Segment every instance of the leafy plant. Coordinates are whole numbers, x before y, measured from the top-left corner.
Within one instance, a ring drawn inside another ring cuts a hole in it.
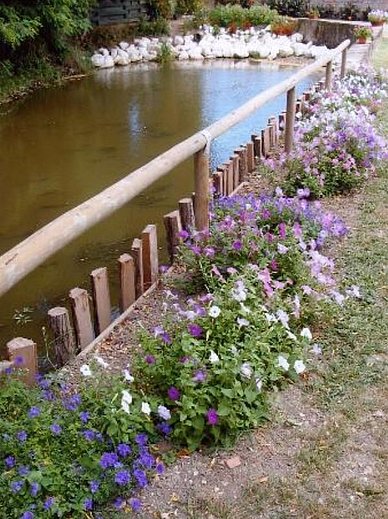
[[[363,26],[358,26],[354,29],[354,33],[356,37],[356,38],[361,39],[365,39],[365,40],[372,37],[373,34],[371,29],[369,27]]]
[[[270,8],[277,10],[279,14],[294,17],[303,17],[307,15],[310,9],[310,2],[307,0],[269,0],[267,3]]]

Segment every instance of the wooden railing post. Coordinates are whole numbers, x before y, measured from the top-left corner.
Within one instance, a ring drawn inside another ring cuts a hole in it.
[[[118,259],[119,267],[120,289],[120,309],[122,313],[134,303],[136,299],[135,276],[135,265],[134,260],[132,256],[124,252]]]
[[[285,150],[287,154],[292,150],[294,135],[295,118],[296,102],[296,94],[295,87],[293,87],[287,91],[287,106],[286,110],[285,131]]]
[[[341,80],[346,74],[347,56],[348,49],[346,47],[342,52],[341,66],[341,70],[340,74]]]
[[[195,192],[195,199],[194,208],[196,229],[199,231],[207,230],[209,226],[209,151],[207,146],[206,148],[195,153],[194,158]]]
[[[332,61],[329,61],[326,66],[325,85],[326,90],[331,91],[332,87],[332,69],[333,69],[332,65]]]

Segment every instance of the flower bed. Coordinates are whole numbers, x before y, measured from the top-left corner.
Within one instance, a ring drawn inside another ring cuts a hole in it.
[[[308,201],[311,197],[349,189],[366,178],[376,160],[387,157],[386,145],[373,128],[373,115],[384,94],[382,84],[366,75],[350,76],[331,93],[318,94],[311,103],[305,120],[299,123],[296,148],[290,158],[270,159],[268,166],[282,168],[286,175],[285,189],[296,196],[288,196],[278,187],[271,196],[236,196],[214,201],[209,232],[181,232],[179,254],[187,296],[179,299],[170,289],[166,293],[165,312],[151,334],[143,333],[140,339],[141,349],[131,361],[131,368],[113,376],[102,358],[96,357],[93,363],[81,366],[78,387],[69,386],[59,373],[39,378],[37,388],[27,389],[10,373],[2,383],[0,394],[0,508],[6,518],[63,517],[86,517],[90,510],[96,518],[101,504],[113,499],[117,508],[128,506],[135,512],[141,505],[135,493],[146,485],[150,476],[163,472],[163,465],[152,445],[168,435],[177,444],[194,449],[200,445],[230,444],[240,432],[257,425],[266,418],[268,392],[304,375],[309,366],[309,359],[320,347],[313,342],[314,327],[330,321],[349,297],[361,297],[359,287],[338,288],[334,276],[334,262],[321,250],[326,241],[340,238],[348,232],[339,218],[324,211],[319,203]],[[312,167],[325,176],[318,184]],[[303,175],[291,177],[292,171],[302,171]]]

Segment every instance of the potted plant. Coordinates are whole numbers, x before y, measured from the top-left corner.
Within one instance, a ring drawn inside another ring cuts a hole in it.
[[[309,19],[319,19],[320,15],[318,8],[314,7],[308,11],[307,15]]]
[[[366,44],[367,39],[372,37],[372,31],[369,27],[365,26],[359,26],[355,28],[354,33],[358,43]]]
[[[369,12],[368,16],[368,20],[371,24],[373,26],[381,26],[386,22],[388,21],[388,12],[385,12],[381,10],[373,10]]]
[[[285,17],[278,17],[271,25],[271,30],[274,34],[279,36],[282,35],[290,36],[291,35],[295,32],[297,23],[295,20]]]

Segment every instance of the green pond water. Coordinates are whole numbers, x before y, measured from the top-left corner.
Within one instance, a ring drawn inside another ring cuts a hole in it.
[[[0,117],[0,168],[1,190],[0,254],[6,251],[59,215],[94,195],[175,144],[216,120],[260,92],[291,76],[296,69],[242,61],[219,60],[210,62],[174,64],[165,67],[149,64],[101,71],[81,81],[70,82],[60,88],[39,91]],[[118,310],[118,276],[116,261],[121,253],[129,251],[133,238],[138,236],[147,223],[157,223],[160,245],[164,247],[163,214],[177,208],[179,199],[193,191],[193,166],[191,160],[177,168],[103,223],[99,224],[43,264],[0,299],[0,352],[4,353],[6,342],[16,336],[30,337],[42,344],[41,331],[48,308],[57,305],[67,305],[66,297],[70,289],[76,286],[89,287],[89,271],[101,266],[109,266],[113,311]],[[212,165],[216,166],[226,160],[237,146],[248,141],[251,133],[264,127],[268,118],[284,109],[286,96],[282,96],[213,142],[211,155]],[[32,307],[32,323],[20,325],[12,318],[15,310]],[[298,86],[299,94],[317,77],[313,77]],[[162,260],[166,258],[164,248],[161,252]]]

